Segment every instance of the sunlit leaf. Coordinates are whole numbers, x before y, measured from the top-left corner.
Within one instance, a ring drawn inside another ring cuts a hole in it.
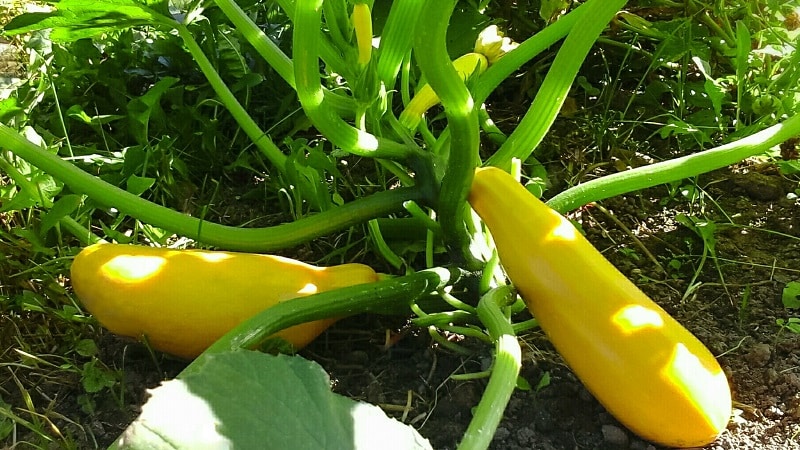
[[[328,376],[318,364],[296,356],[279,355],[275,356],[251,351],[239,351],[208,356],[199,369],[150,391],[151,397],[142,409],[142,414],[125,432],[115,447],[119,449],[195,449],[202,448],[231,449],[236,448],[283,449],[430,449],[431,445],[412,428],[386,416],[380,408],[332,393]]]
[[[790,308],[795,309],[800,308],[800,282],[792,281],[787,283],[783,290],[782,295],[782,302],[785,308]]]
[[[62,219],[72,213],[81,204],[81,196],[73,194],[62,196],[57,200],[52,207],[44,216],[41,221],[40,230],[40,235],[42,236]]]
[[[36,12],[22,14],[13,18],[4,28],[4,32],[9,35],[13,35],[48,29],[52,29],[50,39],[56,42],[69,42],[84,38],[89,38],[107,32],[143,25],[163,25],[170,26],[174,21],[168,17],[147,6],[149,4],[164,4],[163,0],[158,2],[129,0],[62,0],[49,2],[56,8],[50,12]]]

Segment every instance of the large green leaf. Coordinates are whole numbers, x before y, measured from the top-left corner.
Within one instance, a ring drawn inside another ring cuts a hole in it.
[[[52,29],[50,39],[57,42],[67,42],[95,36],[102,33],[142,25],[163,25],[170,26],[174,20],[152,9],[148,4],[161,10],[164,3],[145,0],[63,0],[49,2],[56,8],[50,12],[25,13],[13,18],[3,29],[4,34],[13,35],[48,29]]]
[[[331,393],[329,377],[319,365],[297,356],[271,355],[249,351],[238,351],[207,356],[200,371],[195,371],[179,379],[167,381],[153,391],[140,416],[125,432],[112,448],[125,449],[289,449],[396,449],[400,450],[431,449],[430,444],[412,428],[386,416],[378,407]]]

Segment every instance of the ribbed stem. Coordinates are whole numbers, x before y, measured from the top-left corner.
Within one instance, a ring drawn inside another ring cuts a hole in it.
[[[455,0],[428,0],[425,4],[425,11],[415,32],[414,48],[417,60],[430,85],[439,97],[446,114],[450,131],[450,150],[440,190],[438,205],[438,216],[441,223],[443,235],[451,251],[471,267],[479,267],[469,249],[470,238],[465,223],[469,209],[466,201],[475,168],[478,162],[479,132],[477,109],[468,89],[454,67],[447,52],[446,41],[447,26],[455,5]]]
[[[781,123],[739,140],[701,152],[609,175],[572,187],[551,198],[547,203],[552,208],[563,213],[574,209],[591,202],[691,177],[731,165],[752,156],[762,154],[772,147],[800,134],[800,115],[796,115]]]
[[[509,170],[512,159],[526,160],[535,150],[551,126],[558,114],[576,75],[596,39],[621,7],[625,5],[625,0],[590,0],[583,5],[585,16],[591,19],[581,21],[580,26],[573,27],[559,51],[528,111],[514,131],[496,153],[489,158],[486,164]],[[499,60],[504,60],[507,55]]]
[[[350,153],[367,157],[403,160],[418,154],[417,149],[384,138],[380,138],[347,124],[327,105],[323,104],[324,94],[320,83],[319,64],[319,41],[316,36],[321,25],[321,0],[298,0],[294,20],[295,27],[293,37],[296,87],[299,99],[307,116],[318,130],[335,145]]]

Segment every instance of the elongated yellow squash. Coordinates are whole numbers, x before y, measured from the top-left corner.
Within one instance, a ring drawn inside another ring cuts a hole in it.
[[[695,447],[711,443],[724,430],[729,420],[732,406],[728,381],[716,359],[701,342],[649,298],[609,262],[584,238],[568,220],[534,197],[510,175],[497,168],[477,169],[468,201],[492,233],[502,265],[546,334],[570,367],[602,405],[624,425],[644,439],[670,447]]]
[[[138,339],[145,336],[154,349],[185,358],[194,358],[224,334],[243,321],[280,301],[353,285],[377,281],[378,275],[366,265],[348,264],[330,267],[317,267],[287,258],[268,255],[196,250],[176,250],[129,245],[97,244],[83,249],[75,258],[71,267],[71,281],[76,295],[101,324],[114,333]],[[291,327],[276,334],[298,349],[308,344],[336,320],[330,319]]]

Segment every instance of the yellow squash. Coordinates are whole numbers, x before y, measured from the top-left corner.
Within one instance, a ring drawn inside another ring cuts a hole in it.
[[[725,428],[731,415],[731,396],[726,376],[714,357],[701,342],[649,298],[609,262],[584,238],[568,220],[534,197],[510,175],[497,168],[477,169],[468,201],[491,231],[502,263],[509,277],[553,344],[574,372],[602,405],[624,425],[643,438],[669,447],[695,447],[711,443]]]
[[[343,287],[376,281],[379,277],[371,268],[360,264],[347,264],[330,267],[318,267],[278,256],[198,250],[174,250],[131,245],[99,244],[85,248],[74,259],[71,269],[72,287],[84,306],[107,328],[116,334],[137,338],[145,336],[154,349],[185,358],[196,357],[211,344],[238,324],[277,302]],[[291,327],[277,334],[298,349],[308,344],[336,320],[330,319]]]

